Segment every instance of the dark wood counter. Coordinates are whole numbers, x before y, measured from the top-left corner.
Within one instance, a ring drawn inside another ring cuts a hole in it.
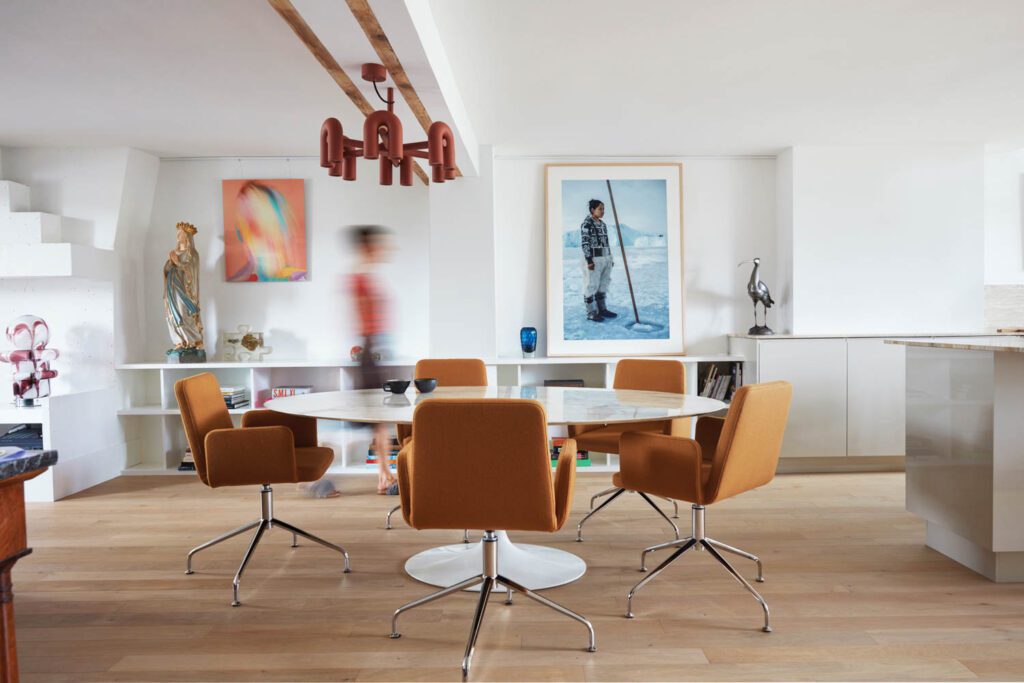
[[[16,561],[32,552],[28,546],[25,517],[24,482],[41,474],[57,461],[57,453],[53,451],[31,451],[17,457],[0,459],[0,683],[15,683],[19,680],[17,663],[13,595],[11,571]]]

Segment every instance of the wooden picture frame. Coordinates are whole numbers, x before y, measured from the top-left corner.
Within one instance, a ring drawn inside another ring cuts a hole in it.
[[[547,305],[547,356],[600,356],[679,355],[683,353],[683,167],[681,163],[570,163],[545,165],[545,201]],[[585,226],[591,199],[599,201],[604,215]],[[600,309],[611,311],[615,317],[605,316]]]

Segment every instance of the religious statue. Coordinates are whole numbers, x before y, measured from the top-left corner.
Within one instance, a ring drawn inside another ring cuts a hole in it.
[[[204,348],[199,293],[199,258],[193,238],[197,231],[195,226],[186,222],[179,222],[176,227],[177,231],[175,248],[171,251],[163,269],[165,283],[164,294],[165,316],[174,347],[167,351],[167,361],[174,363],[206,362],[206,354]]]

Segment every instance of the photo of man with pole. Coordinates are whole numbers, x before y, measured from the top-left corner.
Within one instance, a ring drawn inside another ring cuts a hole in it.
[[[668,336],[669,306],[666,181],[659,179],[602,179],[564,180],[561,187],[564,232],[561,238],[564,263],[562,273],[563,336],[566,340],[660,339]]]
[[[597,355],[612,350],[611,341],[638,342],[614,347],[617,353],[677,353],[682,348],[681,279],[681,166],[671,164],[633,165],[550,164],[546,172],[549,347],[558,355]]]

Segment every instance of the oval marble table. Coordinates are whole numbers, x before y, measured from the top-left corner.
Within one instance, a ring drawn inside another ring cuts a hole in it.
[[[486,387],[441,387],[429,394],[418,394],[412,387],[404,394],[393,395],[377,390],[359,390],[315,393],[267,401],[265,407],[274,411],[323,419],[353,422],[411,424],[415,405],[425,400],[451,398],[519,398],[535,400],[543,404],[549,425],[586,424],[617,424],[695,416],[715,412],[726,407],[723,402],[699,396],[632,390],[514,386],[490,386]],[[498,531],[498,555],[501,572],[533,591],[565,584],[580,578],[587,570],[584,561],[572,553],[549,547],[512,543],[504,531]],[[428,584],[443,587],[452,585],[480,571],[482,559],[482,548],[479,543],[441,546],[418,553],[406,561],[405,570],[414,578]]]

